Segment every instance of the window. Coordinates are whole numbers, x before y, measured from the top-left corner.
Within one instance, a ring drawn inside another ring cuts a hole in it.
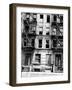
[[[42,39],[39,39],[39,48],[42,48]]]
[[[63,16],[60,16],[60,22],[63,22]]]
[[[47,32],[46,35],[49,35],[49,32]]]
[[[30,15],[30,13],[26,13],[26,18],[29,19]]]
[[[64,27],[63,26],[63,16],[60,16],[60,26]]]
[[[36,31],[36,27],[34,26],[32,26],[32,31]]]
[[[40,19],[43,19],[43,15],[40,15]]]
[[[43,29],[43,27],[39,27],[39,31],[42,31]]]
[[[50,15],[47,15],[47,22],[50,23]]]
[[[57,47],[57,40],[53,40],[53,47]]]
[[[24,46],[26,46],[26,41],[24,41]]]
[[[49,40],[46,40],[46,48],[49,48]]]
[[[34,43],[35,43],[34,39],[32,39],[32,43],[31,41],[33,47],[34,47]]]
[[[52,32],[53,35],[56,35],[56,31],[57,31],[55,27]]]
[[[41,54],[36,54],[35,57],[36,62],[40,63],[41,58]]]
[[[33,14],[33,22],[36,23],[38,22],[36,20],[37,16],[36,14]]]
[[[33,16],[36,20],[37,15],[36,17],[36,14],[33,14]]]
[[[54,15],[54,21],[57,21],[57,17],[58,16]]]
[[[24,39],[24,46],[27,46],[27,41],[28,40]]]
[[[39,31],[39,35],[42,35],[43,32],[41,31]]]

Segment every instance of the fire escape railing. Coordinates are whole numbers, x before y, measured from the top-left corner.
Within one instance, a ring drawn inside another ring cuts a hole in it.
[[[55,37],[57,41],[57,43],[59,43],[62,47],[63,45],[63,44],[60,40],[57,35],[57,33],[61,33],[60,34],[59,36],[63,36],[63,34],[60,30],[60,25],[59,24],[61,23],[53,22],[52,25],[52,27],[53,25],[56,30],[56,34]]]

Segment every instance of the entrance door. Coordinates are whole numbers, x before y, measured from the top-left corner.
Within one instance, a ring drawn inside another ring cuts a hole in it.
[[[25,57],[25,65],[30,65],[31,63],[31,54],[26,54]]]
[[[46,54],[46,59],[47,63],[45,63],[49,66],[51,66],[51,54]]]
[[[56,54],[55,57],[55,65],[57,68],[57,70],[62,70],[63,61],[62,56],[61,54]]]

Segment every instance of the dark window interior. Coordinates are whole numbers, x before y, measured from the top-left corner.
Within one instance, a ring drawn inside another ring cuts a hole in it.
[[[27,44],[27,42],[25,38],[24,40],[24,46],[28,45]]]
[[[50,15],[47,15],[47,21],[49,24],[50,20]]]
[[[43,15],[40,15],[40,19],[43,19]]]
[[[60,16],[60,21],[63,22],[63,16]]]
[[[34,39],[32,39],[32,45],[34,48]]]
[[[46,40],[46,48],[49,48],[49,40]]]
[[[35,72],[40,72],[40,69],[34,69]]]
[[[57,40],[53,40],[53,47],[57,47]]]
[[[43,47],[42,46],[42,39],[40,39],[39,42],[39,48]]]
[[[24,46],[26,46],[26,41],[24,41]]]
[[[58,16],[54,15],[54,21],[57,21],[57,17]]]
[[[39,35],[42,35],[43,32],[41,31],[39,31]]]
[[[47,32],[46,35],[49,35],[49,32]]]

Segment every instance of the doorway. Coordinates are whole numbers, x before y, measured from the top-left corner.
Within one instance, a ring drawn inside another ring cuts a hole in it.
[[[62,54],[56,54],[55,57],[55,65],[57,69],[58,72],[58,70],[62,71],[63,69],[63,61]]]

